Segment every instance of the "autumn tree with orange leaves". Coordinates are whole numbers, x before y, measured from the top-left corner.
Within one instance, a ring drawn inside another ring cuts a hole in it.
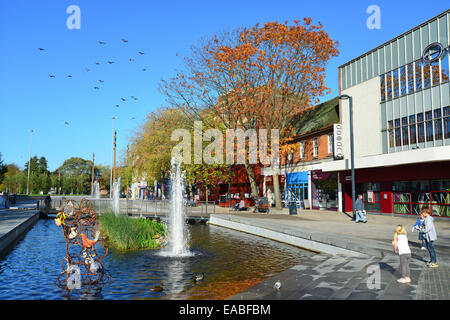
[[[291,119],[319,102],[319,98],[330,91],[325,84],[325,68],[330,58],[338,55],[337,45],[323,29],[321,24],[314,25],[311,18],[304,18],[302,23],[296,19],[293,24],[272,22],[250,28],[244,28],[216,35],[201,42],[199,46],[193,47],[190,57],[186,58],[186,70],[180,72],[173,78],[167,81],[162,81],[160,88],[168,99],[169,104],[180,109],[192,119],[203,120],[201,114],[206,110],[213,114],[216,120],[222,123],[226,128],[233,129],[241,128],[245,130],[252,129],[278,129],[281,147],[291,139],[293,133]],[[280,189],[278,184],[279,158],[275,155],[288,151],[280,147],[271,151],[271,158],[276,206],[281,209]],[[251,185],[252,194],[257,197],[257,188],[253,169],[246,159],[245,165]]]

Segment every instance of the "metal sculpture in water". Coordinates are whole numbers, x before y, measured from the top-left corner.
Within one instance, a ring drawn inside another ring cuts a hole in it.
[[[83,199],[79,205],[74,200],[66,200],[55,220],[56,225],[63,227],[63,234],[66,241],[66,256],[63,260],[63,272],[58,276],[57,281],[60,286],[70,289],[80,289],[82,285],[88,285],[101,283],[104,281],[113,279],[107,273],[104,267],[103,260],[108,252],[108,248],[105,242],[100,236],[100,231],[98,227],[97,215],[89,200]],[[99,256],[95,248],[95,244],[100,244],[105,248],[105,252],[103,256]]]

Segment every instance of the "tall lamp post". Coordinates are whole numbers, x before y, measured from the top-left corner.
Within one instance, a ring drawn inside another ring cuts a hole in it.
[[[29,193],[29,186],[30,172],[31,162],[32,146],[32,135],[34,131],[33,129],[32,129],[28,131],[30,131],[30,150],[28,166],[28,170],[27,187],[27,196]]]
[[[356,215],[355,208],[356,195],[355,194],[355,178],[354,157],[354,145],[353,124],[353,112],[352,97],[346,94],[344,94],[339,96],[339,99],[344,100],[349,100],[349,104],[350,124],[350,137],[351,159],[351,171],[352,193],[352,211],[353,213],[352,220],[355,220]]]

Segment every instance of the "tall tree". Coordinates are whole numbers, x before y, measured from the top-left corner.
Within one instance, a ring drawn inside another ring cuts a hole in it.
[[[192,117],[201,117],[201,110],[211,109],[226,128],[263,129],[278,129],[280,140],[289,139],[291,132],[290,119],[318,101],[318,97],[328,92],[325,83],[325,67],[329,59],[338,54],[337,45],[322,28],[321,24],[313,25],[310,18],[304,18],[302,25],[297,19],[293,24],[275,22],[267,23],[263,26],[257,25],[249,29],[240,29],[214,36],[193,48],[191,57],[186,59],[187,70],[179,73],[169,81],[162,81],[161,90],[167,97],[170,104],[179,108]],[[252,188],[252,192],[256,197],[256,184],[253,170],[246,159],[245,165]],[[278,181],[278,170],[274,167],[274,184],[277,207],[281,207],[281,202]],[[271,164],[279,165],[279,159],[274,157]]]

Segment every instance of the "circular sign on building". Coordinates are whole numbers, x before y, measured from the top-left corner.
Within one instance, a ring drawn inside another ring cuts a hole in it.
[[[445,56],[446,51],[444,47],[438,42],[434,42],[425,47],[423,51],[422,56],[422,62],[425,63],[430,63],[436,61]]]

